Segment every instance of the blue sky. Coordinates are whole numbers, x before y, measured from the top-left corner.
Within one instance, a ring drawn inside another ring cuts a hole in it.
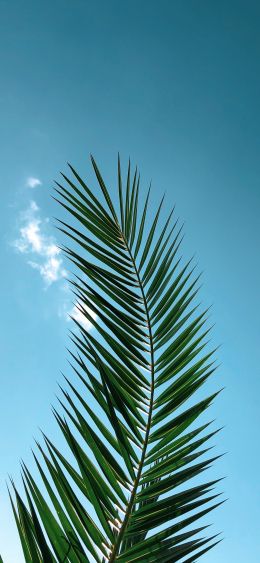
[[[19,461],[21,457],[32,467],[31,446],[41,427],[59,444],[59,434],[51,413],[62,371],[67,371],[68,322],[65,313],[73,307],[64,282],[65,263],[55,249],[57,237],[52,218],[59,212],[51,197],[53,182],[69,161],[87,177],[93,178],[88,153],[95,155],[113,192],[116,172],[116,156],[119,149],[125,164],[129,155],[139,165],[144,189],[152,178],[154,206],[166,189],[168,205],[175,202],[178,215],[186,222],[183,251],[187,257],[196,252],[203,274],[202,301],[208,305],[213,303],[212,318],[216,324],[213,333],[213,344],[223,344],[218,354],[221,365],[216,383],[227,388],[212,409],[212,414],[224,428],[217,449],[229,452],[217,466],[218,474],[227,476],[224,486],[229,501],[212,518],[215,530],[224,532],[224,543],[205,557],[206,563],[258,562],[260,558],[258,534],[260,517],[259,487],[259,286],[260,112],[260,6],[258,1],[227,0],[218,2],[173,0],[121,2],[117,1],[55,0],[43,2],[28,0],[0,0],[1,126],[1,156],[0,179],[1,198],[0,245],[2,272],[0,280],[2,301],[1,311],[0,508],[0,551],[6,563],[23,562],[4,484],[9,473],[19,482]]]

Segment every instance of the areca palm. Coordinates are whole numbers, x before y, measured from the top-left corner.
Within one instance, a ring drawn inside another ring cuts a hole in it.
[[[38,444],[39,454],[34,457],[49,498],[48,502],[27,467],[22,467],[26,501],[22,499],[14,483],[15,498],[11,500],[26,562],[148,562],[193,562],[219,541],[214,537],[201,537],[201,532],[208,526],[196,522],[221,503],[213,490],[217,481],[195,482],[196,478],[217,459],[208,454],[208,442],[216,432],[208,429],[208,423],[193,424],[210,406],[218,392],[202,398],[193,397],[215,370],[214,351],[207,348],[207,311],[200,311],[196,302],[198,281],[190,260],[183,265],[178,255],[182,232],[172,210],[165,222],[161,221],[162,200],[152,220],[148,220],[150,189],[142,208],[139,199],[140,179],[136,169],[133,174],[129,163],[124,187],[118,158],[118,213],[96,163],[92,157],[92,162],[100,192],[90,188],[70,165],[71,178],[63,175],[62,184],[57,182],[56,197],[71,219],[59,222],[59,228],[71,242],[62,249],[77,270],[71,284],[79,310],[94,328],[90,331],[78,319],[72,337],[71,364],[75,377],[62,392],[61,404],[64,416],[54,409],[55,416],[69,448],[70,455],[64,454],[44,435],[45,448]]]

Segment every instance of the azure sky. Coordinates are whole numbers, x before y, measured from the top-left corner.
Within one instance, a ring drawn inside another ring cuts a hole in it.
[[[129,157],[139,166],[144,193],[151,179],[154,208],[166,190],[167,207],[176,204],[176,213],[185,223],[185,238],[182,251],[187,258],[195,253],[203,274],[202,301],[207,306],[213,304],[210,317],[215,324],[212,336],[213,345],[222,344],[218,356],[221,365],[212,385],[227,388],[212,409],[212,415],[224,429],[216,442],[217,453],[227,452],[214,471],[227,477],[223,485],[228,502],[212,518],[215,531],[224,531],[224,542],[205,557],[206,563],[260,561],[259,532],[260,511],[259,454],[259,315],[260,111],[260,3],[252,0],[189,1],[185,0],[138,1],[38,0],[0,0],[1,120],[0,136],[1,148],[0,186],[1,192],[1,312],[0,507],[0,551],[5,563],[22,563],[23,559],[11,513],[5,481],[10,473],[20,484],[19,462],[21,458],[32,468],[31,448],[43,429],[59,445],[61,441],[51,410],[51,404],[57,406],[58,383],[62,383],[62,372],[69,373],[66,348],[69,344],[70,314],[79,317],[66,281],[70,269],[58,247],[61,243],[53,218],[62,213],[51,196],[60,170],[66,173],[68,160],[92,183],[93,179],[88,153],[93,153],[115,195],[117,150],[125,166]]]

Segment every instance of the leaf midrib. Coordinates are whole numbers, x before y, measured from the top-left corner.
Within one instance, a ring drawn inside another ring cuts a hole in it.
[[[141,278],[134,258],[123,233],[122,232],[122,237],[127,250],[132,260],[133,266],[138,282],[139,288],[141,292],[144,304],[145,312],[147,319],[147,323],[149,340],[151,364],[151,390],[149,408],[142,453],[139,464],[138,469],[129,501],[126,511],[124,519],[115,543],[109,558],[109,563],[113,563],[117,556],[130,518],[141,476],[145,459],[151,427],[152,414],[154,403],[155,380],[154,359],[154,351],[152,330],[147,300],[145,294]]]

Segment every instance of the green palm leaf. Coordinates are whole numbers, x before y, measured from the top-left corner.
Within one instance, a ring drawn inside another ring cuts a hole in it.
[[[60,403],[64,414],[54,413],[71,454],[64,454],[45,436],[45,449],[38,445],[40,455],[34,457],[49,498],[48,502],[26,466],[22,468],[26,500],[22,500],[14,485],[15,500],[11,500],[26,562],[48,561],[85,562],[194,562],[217,543],[215,536],[200,537],[207,526],[191,527],[221,502],[213,491],[218,480],[198,484],[194,480],[219,457],[210,455],[208,443],[217,431],[207,432],[208,422],[194,428],[195,420],[208,409],[218,392],[205,397],[195,396],[216,368],[213,358],[214,351],[206,349],[208,333],[206,311],[198,313],[196,301],[199,276],[194,277],[191,261],[181,266],[177,253],[182,239],[182,229],[174,218],[174,209],[162,223],[163,198],[153,216],[148,218],[150,189],[142,209],[140,205],[140,177],[136,169],[132,176],[130,161],[124,190],[120,161],[118,157],[118,214],[95,160],[91,157],[93,168],[101,193],[91,190],[70,165],[71,179],[63,174],[63,183],[56,184],[57,199],[70,217],[67,222],[59,220],[59,229],[72,242],[62,250],[78,270],[70,283],[79,310],[92,324],[94,330],[88,331],[77,320],[71,336],[73,344],[71,365],[78,385],[65,377],[69,390],[63,389]]]

